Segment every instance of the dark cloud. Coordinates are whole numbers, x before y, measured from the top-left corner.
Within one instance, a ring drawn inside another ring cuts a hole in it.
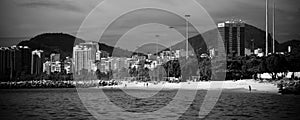
[[[76,12],[83,12],[84,10],[79,7],[74,5],[70,2],[64,1],[60,0],[62,1],[50,0],[34,0],[32,1],[31,1],[26,2],[22,3],[17,4],[22,7],[36,8],[40,7],[44,7],[49,8],[62,10]]]
[[[265,0],[218,0],[210,1],[202,0],[198,0],[213,18],[215,22],[219,22],[231,19],[241,19],[252,25],[261,29],[265,31]],[[299,18],[300,20],[300,10],[298,6],[300,2],[299,0],[290,0],[288,1],[276,1],[276,13],[275,17],[276,21],[275,26],[276,30],[276,39],[280,42],[284,42],[291,39],[300,39],[299,35],[295,35],[300,31],[298,27],[300,23]],[[272,24],[272,13],[273,3],[271,0],[269,4],[270,10],[270,16],[269,20],[270,24],[270,29],[272,29],[271,22]]]
[[[67,32],[75,35],[77,30],[88,13],[103,0],[1,0],[0,9],[1,22],[0,23],[0,37],[13,36],[34,36],[40,33],[47,32]],[[242,19],[247,23],[257,27],[263,30],[265,29],[265,0],[196,0],[211,16],[216,23],[231,19]],[[297,6],[300,4],[300,0],[276,0],[276,39],[282,42],[291,39],[300,39],[299,32],[300,31],[298,27],[300,23],[300,8]],[[184,21],[177,20],[165,14],[159,14],[156,12],[152,13],[133,14],[135,17],[130,17],[119,23],[120,24],[114,33],[115,33],[129,26],[131,22],[133,23],[141,21],[151,20],[151,17],[164,18],[168,18],[167,21],[172,26],[179,29],[179,31],[185,31],[185,25]],[[116,12],[122,6],[134,4],[128,0],[120,0],[113,4],[107,4],[106,6],[102,6],[97,12],[100,14],[105,14],[112,11],[107,11],[108,8],[114,8]],[[159,4],[178,8],[186,6],[177,3],[176,0],[149,0],[146,2],[158,2]],[[100,18],[94,23],[100,26],[93,25],[91,28],[101,27],[105,28],[100,20],[105,18]],[[91,33],[92,31],[78,31],[81,33]],[[107,42],[115,37],[113,36],[108,36]],[[190,30],[191,35],[196,34],[193,30]],[[273,5],[270,2],[270,11]],[[137,17],[139,19],[132,19]],[[106,16],[110,18],[110,15]],[[196,18],[200,20],[202,18]]]

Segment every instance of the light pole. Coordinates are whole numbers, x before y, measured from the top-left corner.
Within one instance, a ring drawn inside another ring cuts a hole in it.
[[[158,50],[158,40],[160,36],[161,35],[155,35],[156,39],[156,51],[157,59],[156,57],[157,63],[158,65],[158,55],[159,57]],[[158,78],[158,71],[154,72],[157,74],[155,74],[156,76],[156,81]],[[157,66],[156,67],[157,69]]]
[[[265,38],[266,36],[266,43],[265,45],[266,49],[265,47],[266,51],[265,50],[266,54],[265,56],[268,56],[268,13],[269,15],[268,10],[268,0],[266,0],[266,17],[265,15],[266,19],[266,33],[265,31],[266,35]]]
[[[172,51],[172,41],[171,39],[170,47],[170,51]],[[171,29],[171,30],[175,28],[171,26],[168,28]]]
[[[275,0],[273,0],[273,27],[272,27],[273,29],[272,33],[273,31],[273,40],[272,44],[273,42],[273,48],[272,46],[273,50],[273,54],[275,54],[276,53],[275,48],[275,6],[276,8],[275,4]]]
[[[156,53],[158,57],[158,40],[160,36],[159,35],[155,35],[156,39]]]
[[[188,18],[192,15],[187,15],[189,14],[185,15],[186,21],[186,59],[188,59],[188,46],[189,42],[188,41],[188,36],[189,38],[188,33],[189,29],[188,28],[188,23],[189,25]]]

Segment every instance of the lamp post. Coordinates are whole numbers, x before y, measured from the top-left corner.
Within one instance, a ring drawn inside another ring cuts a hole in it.
[[[170,50],[172,53],[172,41],[171,39],[170,46]],[[171,30],[175,27],[170,26],[169,29],[171,29]]]
[[[265,31],[266,35],[265,38],[266,36],[266,40],[265,43],[266,41],[265,45],[266,49],[265,47],[266,51],[264,52],[266,52],[266,56],[268,56],[268,14],[269,16],[268,9],[268,0],[266,0],[266,17],[265,15],[266,19],[266,33]]]
[[[159,35],[155,35],[156,39],[156,53],[158,56],[158,40],[160,36]]]
[[[276,53],[275,48],[275,6],[276,8],[275,4],[275,0],[273,0],[273,27],[272,27],[273,29],[272,33],[273,31],[273,40],[272,44],[273,42],[273,48],[272,46],[273,50],[273,54],[275,54]]]
[[[188,36],[189,38],[188,33],[189,29],[188,28],[188,23],[189,25],[188,18],[192,15],[187,15],[189,14],[185,15],[186,21],[186,59],[188,59],[188,46],[189,42],[188,41]]]
[[[156,39],[156,51],[157,59],[156,57],[157,63],[157,65],[159,61],[158,60],[159,55],[158,52],[158,40],[160,36],[161,35],[155,35]],[[155,71],[156,79],[157,81],[158,77],[158,71]],[[156,67],[157,69],[157,66]]]

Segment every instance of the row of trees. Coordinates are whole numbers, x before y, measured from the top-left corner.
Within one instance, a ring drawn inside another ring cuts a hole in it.
[[[286,55],[277,54],[273,54],[266,57],[247,56],[243,57],[236,57],[229,60],[227,60],[226,75],[226,79],[237,79],[248,78],[252,78],[256,79],[257,75],[258,74],[265,73],[269,73],[273,80],[274,79],[279,79],[278,73],[282,73],[285,75],[289,72],[299,72],[300,70],[300,55],[298,54],[291,53]],[[199,61],[199,75],[204,79],[210,79],[212,72],[213,67],[211,65],[211,61],[209,58],[205,58]]]
[[[181,71],[180,64],[178,60],[171,60],[167,62],[161,65],[160,65],[152,70],[151,70],[146,67],[145,68],[145,64],[150,64],[145,61],[140,61],[138,67],[135,67],[129,68],[129,72],[128,72],[130,77],[135,77],[139,80],[144,81],[157,80],[161,80],[165,77],[174,77],[179,78],[181,75]]]

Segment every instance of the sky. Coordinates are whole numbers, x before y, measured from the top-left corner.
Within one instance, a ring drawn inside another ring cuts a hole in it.
[[[132,12],[125,15],[121,16],[119,11],[125,10],[126,6],[133,6],[138,4],[138,0],[49,0],[1,0],[0,7],[0,46],[7,46],[15,44],[21,40],[29,39],[39,34],[48,32],[55,33],[67,33],[81,38],[85,40],[98,41],[130,49],[133,49],[147,43],[155,43],[158,39],[161,44],[165,46],[184,40],[184,35],[179,33],[185,31],[185,21],[184,17],[180,17],[165,11],[153,10]],[[215,24],[226,20],[235,19],[240,19],[252,25],[264,30],[265,28],[265,0],[194,0],[201,5]],[[299,28],[300,18],[300,0],[276,0],[276,22],[275,26],[276,30],[276,40],[279,42],[284,42],[288,40],[295,39],[300,40],[300,32]],[[193,8],[192,2],[178,2],[178,0],[140,0],[145,2],[146,5],[158,4],[169,9],[190,10],[191,20],[200,21],[207,18],[197,17],[204,12]],[[92,12],[97,14],[97,19],[94,19],[89,26],[81,26]],[[190,36],[197,35],[195,29],[191,28],[189,31]],[[104,34],[104,39],[97,39],[103,30],[107,30]],[[210,28],[200,23],[199,26],[205,30]],[[159,21],[159,23],[151,23],[151,21]],[[137,23],[141,24],[138,26],[133,26]],[[141,21],[151,20],[145,23]],[[176,28],[171,30],[169,26]],[[88,36],[98,36],[94,38]],[[192,24],[197,26],[199,24]],[[127,43],[131,45],[126,46]],[[118,22],[110,21],[114,20]]]

